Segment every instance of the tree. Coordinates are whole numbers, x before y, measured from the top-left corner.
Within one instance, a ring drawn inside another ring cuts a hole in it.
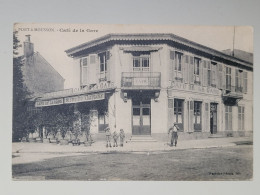
[[[30,93],[27,88],[24,84],[24,82],[22,70],[23,64],[22,60],[23,56],[18,56],[18,50],[21,46],[20,42],[17,37],[17,32],[16,30],[13,34],[13,141],[17,141],[18,139],[23,137],[27,133],[26,131],[26,127],[24,121],[27,120],[28,116],[27,107],[26,108],[27,102],[27,98],[29,97]]]

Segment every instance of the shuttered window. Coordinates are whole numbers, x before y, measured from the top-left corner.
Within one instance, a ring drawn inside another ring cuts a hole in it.
[[[219,89],[223,89],[223,65],[222,64],[218,64],[218,87]]]
[[[201,121],[202,117],[201,117],[202,115],[201,110],[202,106],[202,102],[196,101],[194,101],[194,116],[193,118],[194,122],[193,120],[194,126],[194,130],[197,131],[201,131],[202,127],[201,129],[202,125],[201,126],[202,122],[201,124],[202,119]]]
[[[245,110],[244,106],[238,106],[238,130],[244,130],[244,110]]]
[[[209,61],[207,62],[208,74],[208,86],[211,86],[211,62]]]
[[[88,58],[86,57],[84,58],[83,58],[80,60],[81,64],[81,85],[85,85],[87,84],[88,74],[87,76],[88,72]]]
[[[175,52],[175,65],[174,69],[176,77],[175,79],[177,80],[181,80],[182,82],[183,78],[182,70],[183,68],[183,59],[182,61],[183,54],[178,52]]]
[[[235,91],[237,92],[241,92],[242,94],[242,89],[243,85],[242,87],[243,77],[243,72],[241,70],[237,69],[235,71]]]
[[[227,90],[231,90],[231,67],[226,67],[226,88]]]
[[[194,58],[194,83],[200,84],[200,59],[198,58]]]
[[[175,56],[175,52],[174,51],[170,51],[170,57],[169,72],[169,79],[170,81],[174,80],[174,67],[175,63],[174,62]]]
[[[217,77],[216,79],[217,69],[217,63],[213,62],[211,62],[211,85],[212,87],[216,87]]]
[[[225,129],[228,130],[232,130],[232,106],[225,106]]]
[[[177,123],[181,131],[182,129],[183,131],[183,117],[184,119],[183,114],[184,114],[183,111],[183,106],[184,100],[178,99],[174,99],[174,122]]]

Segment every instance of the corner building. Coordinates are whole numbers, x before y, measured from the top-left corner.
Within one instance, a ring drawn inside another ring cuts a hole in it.
[[[253,130],[253,64],[231,56],[172,34],[110,34],[64,51],[74,59],[74,76],[75,80],[74,87],[82,91],[89,89],[95,90],[95,86],[99,86],[96,91],[100,91],[102,85],[111,87],[104,87],[101,91],[105,94],[103,98],[83,103],[77,100],[75,104],[85,107],[91,111],[93,117],[91,131],[97,137],[104,137],[104,128],[109,125],[112,131],[123,129],[128,137],[148,135],[158,140],[166,140],[169,127],[175,122],[180,126],[180,138],[186,139],[193,138],[200,138],[212,136],[242,136],[252,134]],[[50,96],[55,100],[55,95]]]

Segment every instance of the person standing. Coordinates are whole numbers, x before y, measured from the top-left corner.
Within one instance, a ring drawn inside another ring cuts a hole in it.
[[[123,147],[124,140],[125,138],[125,134],[123,129],[120,129],[119,138],[120,136],[120,146]]]
[[[177,146],[178,134],[179,127],[178,126],[175,122],[172,127],[169,129],[169,133],[167,134],[170,134],[171,142],[170,146],[172,147],[174,143],[175,147]]]
[[[111,144],[110,140],[111,142],[111,134],[110,129],[108,126],[105,130],[106,136],[106,143],[107,141],[106,147],[112,147]]]
[[[113,147],[118,147],[117,141],[118,139],[118,135],[116,131],[114,131],[113,134]]]

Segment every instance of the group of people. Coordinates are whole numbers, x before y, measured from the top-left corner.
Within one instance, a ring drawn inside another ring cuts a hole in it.
[[[113,143],[113,147],[118,147],[118,137],[120,141],[120,147],[123,147],[125,136],[124,130],[122,129],[120,129],[120,133],[118,134],[115,130],[112,135],[108,126],[105,130],[106,139],[107,145],[106,143],[106,147],[112,147],[111,142],[111,138],[112,136]]]

